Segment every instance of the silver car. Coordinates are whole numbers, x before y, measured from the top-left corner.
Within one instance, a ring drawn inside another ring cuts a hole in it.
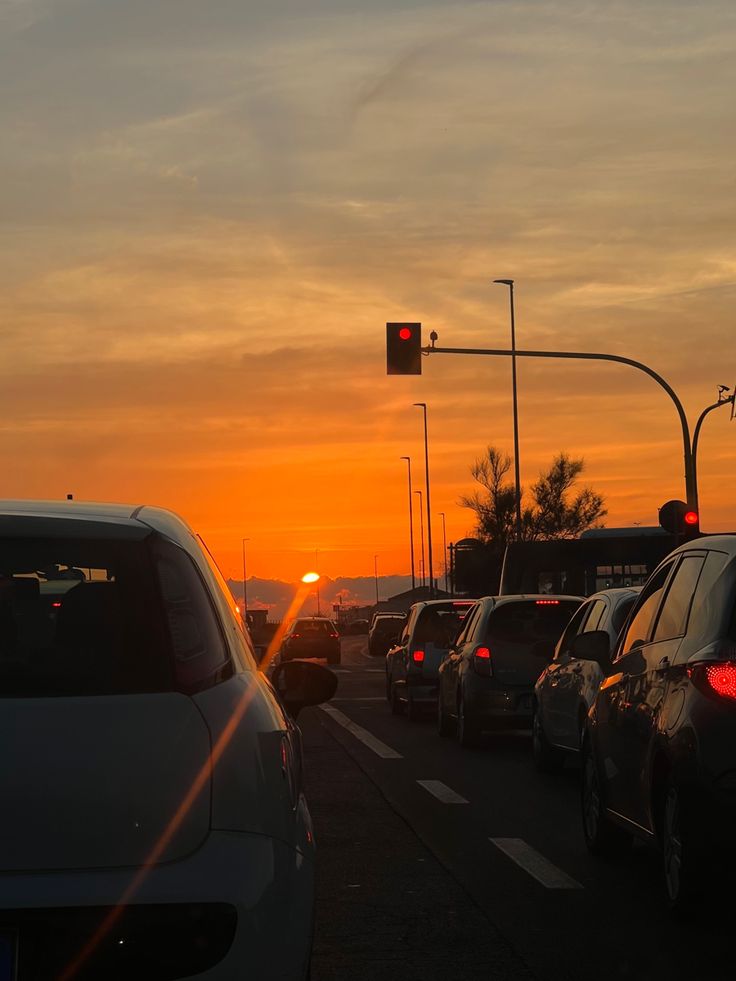
[[[556,646],[554,658],[541,674],[535,685],[533,706],[532,745],[536,766],[542,770],[552,770],[563,764],[566,753],[579,753],[585,719],[603,678],[611,651],[642,587],[626,587],[599,591],[586,600],[575,613]],[[604,639],[592,634],[600,630],[608,635],[608,642],[596,648],[595,643]]]
[[[314,836],[302,786],[300,733],[293,720],[301,707],[328,699],[337,685],[334,673],[316,664],[293,662],[276,667],[272,685],[261,672],[235,604],[210,555],[187,525],[172,513],[157,508],[39,502],[0,502],[0,780],[5,804],[0,810],[0,978],[198,979],[206,981],[244,977],[301,981],[308,976],[314,905]]]

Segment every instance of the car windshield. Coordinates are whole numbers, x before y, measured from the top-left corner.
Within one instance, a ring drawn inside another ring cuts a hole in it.
[[[0,696],[42,696],[159,691],[171,687],[170,657],[145,545],[118,541],[65,540],[0,538]]]

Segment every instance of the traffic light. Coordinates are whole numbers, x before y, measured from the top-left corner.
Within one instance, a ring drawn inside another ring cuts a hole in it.
[[[679,542],[688,541],[700,537],[699,516],[697,512],[689,508],[685,502],[678,500],[670,500],[659,509],[659,522],[661,527],[677,537]]]
[[[421,375],[421,323],[386,323],[387,375]]]

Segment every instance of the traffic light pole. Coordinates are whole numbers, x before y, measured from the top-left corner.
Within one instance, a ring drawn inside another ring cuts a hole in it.
[[[640,370],[654,379],[669,396],[676,408],[682,429],[686,499],[688,507],[698,513],[698,500],[697,481],[695,471],[695,456],[696,444],[691,446],[689,426],[683,406],[675,392],[665,379],[647,365],[632,359],[617,355],[583,352],[539,351],[531,351],[495,349],[457,348],[438,347],[433,345],[421,349],[423,354],[462,354],[515,357],[567,359],[604,361],[625,364]],[[706,413],[717,405],[709,407]],[[698,429],[702,420],[702,416],[698,423]]]

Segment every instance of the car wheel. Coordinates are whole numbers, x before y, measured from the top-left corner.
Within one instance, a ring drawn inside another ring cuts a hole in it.
[[[704,877],[702,858],[698,853],[694,838],[688,828],[681,795],[675,785],[670,783],[664,797],[661,819],[662,849],[664,880],[668,905],[671,911],[676,914],[690,913],[694,908],[696,899],[702,890]]]
[[[547,739],[537,708],[535,707],[532,720],[532,747],[534,762],[537,769],[542,772],[554,772],[562,767],[564,760],[564,754],[557,748],[551,745]]]
[[[480,742],[481,732],[480,728],[476,720],[472,716],[468,714],[463,697],[461,696],[458,703],[458,708],[456,734],[458,742],[463,748],[469,748],[477,746]]]
[[[405,707],[399,696],[396,684],[392,682],[390,692],[390,697],[391,715],[404,715]]]
[[[583,768],[581,786],[581,801],[583,829],[586,845],[592,854],[604,856],[619,854],[631,845],[632,837],[616,825],[606,816],[601,793],[600,779],[590,743],[586,742],[583,749]]]
[[[421,707],[412,696],[410,691],[407,691],[406,713],[409,721],[414,723],[420,720],[421,714]]]
[[[451,718],[448,717],[443,708],[443,704],[441,696],[438,698],[437,721],[438,734],[442,737],[448,737],[452,735],[455,727]]]

